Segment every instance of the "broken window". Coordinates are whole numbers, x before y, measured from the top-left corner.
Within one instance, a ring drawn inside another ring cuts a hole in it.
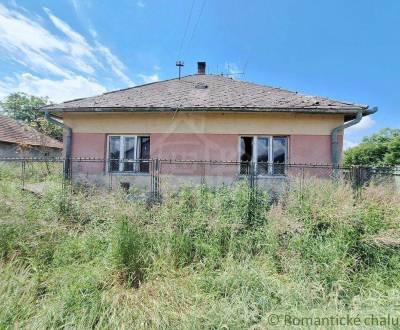
[[[284,165],[287,161],[287,138],[283,137],[273,137],[273,174],[278,175],[285,174],[285,165]]]
[[[250,166],[253,159],[253,137],[241,137],[240,144],[240,162],[241,160],[240,173],[243,174],[248,174],[250,170]]]
[[[258,175],[285,175],[285,165],[287,162],[288,157],[287,152],[287,137],[277,136],[256,136],[252,137],[246,136],[240,137],[240,174],[249,174],[252,165]]]

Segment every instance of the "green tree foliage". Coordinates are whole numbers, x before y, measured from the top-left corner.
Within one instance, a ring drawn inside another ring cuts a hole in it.
[[[344,165],[348,166],[355,165],[367,165],[374,166],[395,165],[400,164],[400,129],[395,129],[385,128],[368,137],[364,137],[361,144],[345,151],[344,158]]]
[[[48,97],[39,97],[22,93],[12,93],[5,98],[0,104],[5,114],[17,120],[24,121],[37,130],[42,133],[52,137],[60,141],[62,141],[63,132],[61,127],[48,122],[44,117],[44,113],[36,110],[50,103]]]
[[[388,144],[388,151],[385,155],[385,162],[389,164],[400,164],[400,134],[396,136],[395,136],[392,141]]]

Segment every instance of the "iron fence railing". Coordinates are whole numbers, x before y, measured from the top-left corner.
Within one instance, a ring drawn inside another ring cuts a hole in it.
[[[28,185],[43,183],[67,185],[71,183],[92,186],[104,186],[110,189],[121,187],[125,189],[134,188],[157,195],[168,189],[174,189],[183,185],[205,185],[214,186],[229,185],[242,181],[248,182],[251,187],[257,187],[271,191],[279,191],[286,188],[295,182],[302,183],[312,178],[342,181],[350,184],[357,189],[372,181],[376,181],[383,184],[392,183],[400,187],[400,167],[374,167],[360,166],[348,167],[317,164],[280,164],[276,163],[221,161],[183,160],[149,159],[129,160],[110,160],[87,158],[64,159],[60,158],[0,158],[0,180],[8,177],[19,182],[23,189]]]

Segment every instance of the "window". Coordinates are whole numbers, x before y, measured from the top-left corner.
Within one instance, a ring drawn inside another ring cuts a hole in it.
[[[252,137],[246,136],[240,137],[240,174],[248,174],[252,165],[254,164],[256,173],[258,175],[285,175],[285,163],[287,163],[287,137],[277,136],[256,136]]]
[[[108,156],[109,164],[108,168],[110,172],[136,172],[147,173],[149,172],[150,146],[150,136],[135,136],[131,135],[127,136],[113,136],[109,136],[108,147]]]

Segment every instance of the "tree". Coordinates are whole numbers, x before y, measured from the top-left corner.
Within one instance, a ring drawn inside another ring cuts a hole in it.
[[[12,93],[0,104],[3,109],[5,114],[17,120],[24,121],[37,130],[42,133],[50,136],[62,142],[63,132],[62,128],[54,124],[48,122],[44,117],[44,113],[36,110],[41,107],[50,104],[48,97],[39,97],[22,93]]]
[[[400,135],[399,133],[388,145],[388,151],[385,155],[384,161],[388,164],[395,165],[399,165],[400,163]]]
[[[375,166],[396,165],[400,164],[400,129],[395,129],[385,128],[368,137],[364,137],[361,144],[345,151],[344,156],[344,166],[359,165]]]

